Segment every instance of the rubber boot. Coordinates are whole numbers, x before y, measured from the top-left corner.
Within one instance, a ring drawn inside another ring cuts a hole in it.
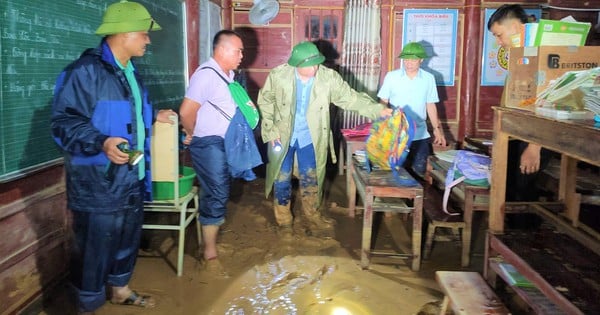
[[[279,205],[275,200],[274,207],[274,212],[276,221],[278,225],[278,229],[277,232],[281,241],[288,242],[293,240],[293,227],[292,229],[293,217],[290,208],[290,204],[284,205]]]
[[[278,226],[292,226],[293,218],[290,208],[290,202],[286,205],[279,205],[275,199],[274,206],[274,215]]]
[[[318,197],[316,193],[309,193],[303,190],[302,195],[302,208],[305,216],[305,220],[307,224],[307,228],[310,230],[329,230],[333,228],[336,223],[334,219],[323,216],[320,212],[317,207],[317,201]]]

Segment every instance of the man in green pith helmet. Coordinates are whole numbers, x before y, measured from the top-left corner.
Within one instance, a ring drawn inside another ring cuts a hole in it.
[[[139,295],[128,287],[137,256],[143,220],[143,201],[151,200],[150,155],[150,131],[153,121],[172,123],[168,116],[176,114],[170,110],[154,111],[148,99],[148,94],[132,61],[132,57],[141,57],[150,43],[149,32],[161,29],[144,7],[136,2],[121,1],[108,6],[96,34],[104,37],[99,46],[85,51],[79,58],[64,69],[57,79],[52,108],[51,127],[53,137],[64,153],[64,165],[66,173],[67,205],[72,214],[73,241],[69,276],[77,294],[78,310],[79,314],[91,314],[106,302],[108,292],[110,301],[115,304],[153,307],[155,303],[151,297]],[[144,157],[135,166],[128,163],[129,155],[120,149],[125,142],[130,149],[144,152]]]
[[[332,134],[330,128],[329,103],[345,109],[358,111],[362,115],[374,119],[380,116],[390,116],[392,111],[379,104],[365,94],[357,92],[348,85],[337,72],[322,65],[325,58],[312,42],[303,42],[294,46],[287,63],[272,69],[259,93],[257,102],[262,120],[261,129],[263,141],[268,144],[268,160],[265,192],[267,197],[273,188],[274,194],[274,214],[283,239],[292,239],[292,226],[294,219],[291,210],[291,197],[292,191],[291,180],[295,157],[297,161],[300,180],[300,194],[306,227],[312,232],[332,229],[335,223],[332,219],[324,217],[319,210],[323,193],[323,186],[329,147],[335,162]]]
[[[402,108],[405,113],[413,118],[417,126],[414,138],[411,144],[405,167],[419,177],[423,178],[426,170],[427,158],[431,153],[431,137],[427,129],[426,118],[430,119],[433,130],[433,143],[437,145],[446,146],[446,141],[437,112],[436,104],[439,100],[434,76],[421,68],[422,61],[428,56],[423,46],[415,41],[404,46],[399,57],[402,61],[402,68],[387,73],[377,96],[379,97],[382,103]]]

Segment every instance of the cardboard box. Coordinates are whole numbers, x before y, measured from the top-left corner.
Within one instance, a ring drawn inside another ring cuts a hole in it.
[[[508,73],[504,90],[503,97],[502,106],[524,109],[534,111],[534,105],[537,94],[546,88],[551,80],[558,78],[567,71],[577,71],[600,67],[600,46],[542,46],[540,47],[525,47],[511,48],[510,52]]]

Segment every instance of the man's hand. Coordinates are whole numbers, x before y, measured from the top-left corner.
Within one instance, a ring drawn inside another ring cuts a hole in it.
[[[166,109],[158,111],[157,118],[156,120],[159,122],[168,123],[173,124],[174,122],[171,118],[171,116],[177,116],[177,115],[173,110],[169,109]]]
[[[185,136],[184,140],[182,141],[184,145],[190,145],[193,137],[193,135],[188,134],[184,127],[183,129],[182,127],[182,131],[184,132]]]
[[[521,173],[526,174],[530,174],[534,173],[538,171],[540,166],[540,156],[541,146],[530,143],[525,149],[522,154],[520,160],[520,169]]]
[[[444,133],[442,132],[441,128],[437,127],[439,128],[434,128],[434,132],[433,130],[434,136],[434,140],[433,144],[435,145],[442,146],[446,146],[447,144]]]
[[[393,112],[393,109],[389,108],[385,108],[381,110],[380,115],[382,118],[386,118],[391,116]]]
[[[125,139],[120,137],[110,137],[105,140],[103,146],[103,150],[111,162],[119,165],[127,163],[129,160],[129,155],[121,151],[117,146],[118,145],[124,142],[129,142]]]

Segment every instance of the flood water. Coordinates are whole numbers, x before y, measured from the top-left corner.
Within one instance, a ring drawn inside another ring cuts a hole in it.
[[[437,314],[443,296],[434,279],[434,270],[460,270],[460,243],[444,242],[434,247],[431,258],[421,263],[421,272],[410,271],[410,260],[390,259],[374,260],[367,271],[360,268],[360,251],[362,215],[351,218],[347,214],[344,176],[336,176],[328,185],[325,197],[326,213],[337,220],[335,230],[323,235],[312,235],[303,228],[300,214],[295,222],[293,240],[283,240],[279,238],[273,214],[272,201],[264,198],[264,181],[260,179],[249,183],[236,182],[233,188],[226,222],[222,227],[219,237],[219,260],[230,276],[225,278],[210,272],[203,268],[194,227],[190,226],[186,234],[183,276],[177,277],[174,268],[176,261],[175,233],[167,231],[147,231],[144,236],[146,241],[140,253],[130,286],[139,293],[153,295],[158,305],[151,310],[137,307],[113,305],[108,302],[95,313],[99,315],[155,314],[176,315],[231,314],[325,314],[329,315],[396,314]],[[374,246],[379,250],[403,250],[411,247],[406,228],[411,226],[411,219],[398,216],[379,219]],[[69,314],[72,304],[66,294],[65,286],[60,284],[42,311],[28,314]],[[475,248],[472,269],[477,271],[483,249]],[[297,199],[295,209],[301,205]]]

